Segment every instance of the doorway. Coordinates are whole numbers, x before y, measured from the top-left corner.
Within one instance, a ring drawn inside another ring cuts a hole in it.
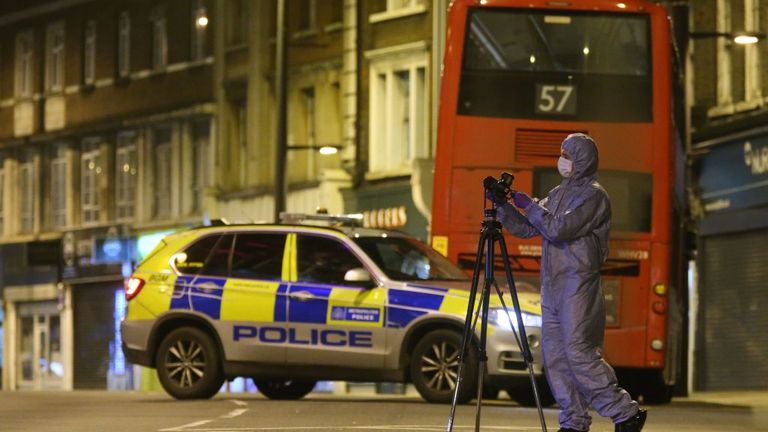
[[[18,352],[16,368],[17,380],[17,388],[36,390],[59,389],[63,388],[64,374],[64,367],[61,338],[61,320],[57,301],[43,301],[41,302],[24,302],[18,304]]]

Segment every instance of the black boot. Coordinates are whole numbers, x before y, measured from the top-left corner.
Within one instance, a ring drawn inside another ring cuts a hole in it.
[[[625,421],[615,425],[615,432],[639,432],[641,431],[646,420],[647,414],[647,410],[640,409],[636,415]]]

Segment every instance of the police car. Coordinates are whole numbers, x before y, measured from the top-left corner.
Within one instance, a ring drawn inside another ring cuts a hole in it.
[[[354,227],[359,218],[289,214],[292,222],[272,225],[232,225],[203,227],[173,234],[165,238],[136,269],[126,285],[127,315],[121,326],[123,349],[129,362],[155,368],[165,391],[177,399],[208,398],[217,393],[225,380],[250,376],[264,395],[273,399],[298,399],[311,392],[317,380],[412,382],[423,398],[431,402],[450,402],[456,385],[463,324],[467,309],[470,281],[466,274],[430,247],[403,233]],[[534,404],[528,374],[507,315],[494,294],[489,321],[487,377],[488,390],[506,389],[512,398],[526,405]],[[528,293],[517,287],[529,341],[536,360],[533,370],[541,378],[539,338],[541,322],[539,296],[533,289]],[[466,375],[459,401],[466,402],[476,394],[476,357],[474,349],[466,363]],[[330,226],[313,226],[307,219],[322,219]]]

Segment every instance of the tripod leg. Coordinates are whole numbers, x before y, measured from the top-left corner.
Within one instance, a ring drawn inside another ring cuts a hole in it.
[[[475,431],[480,432],[481,410],[485,371],[488,359],[486,347],[490,290],[491,285],[493,281],[492,269],[489,276],[487,273],[482,294],[481,331],[479,344],[478,365],[478,383],[476,409]],[[486,269],[488,269],[488,262],[493,265],[492,255],[486,257]],[[493,241],[488,240],[489,248],[493,248]]]
[[[464,365],[474,332],[473,317],[475,309],[475,302],[476,298],[484,247],[488,240],[488,230],[485,226],[481,231],[478,246],[470,291],[468,299],[468,304],[463,331],[463,336],[462,345],[460,353],[457,379],[447,426],[447,432],[452,432],[455,416],[456,407],[463,379],[463,373]]]
[[[493,232],[491,242],[498,241],[500,245],[501,254],[511,296],[516,314],[520,336],[518,342],[522,353],[527,365],[537,407],[541,425],[543,432],[547,431],[545,420],[533,369],[533,357],[531,352],[522,318],[521,310],[513,275],[509,263],[509,258],[505,241],[499,229]],[[497,290],[503,307],[506,311],[506,306],[500,291],[497,286]]]

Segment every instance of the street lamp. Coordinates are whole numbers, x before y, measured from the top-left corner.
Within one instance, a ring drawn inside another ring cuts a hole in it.
[[[754,44],[766,38],[766,34],[761,32],[755,32],[739,31],[737,32],[691,32],[689,34],[692,39],[701,39],[708,38],[725,37],[732,40],[735,44],[745,45]]]

